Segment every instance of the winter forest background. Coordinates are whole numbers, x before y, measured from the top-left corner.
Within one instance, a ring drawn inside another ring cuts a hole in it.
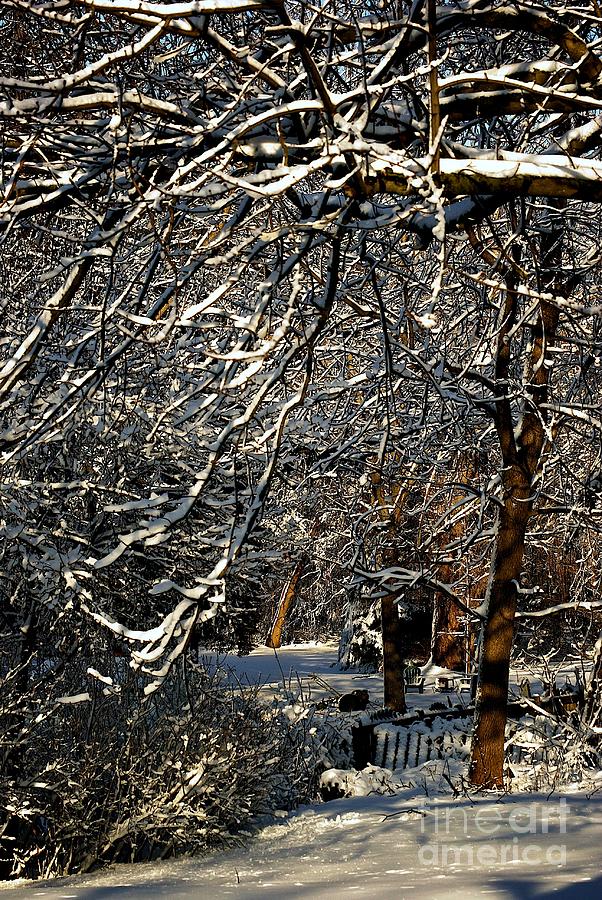
[[[327,748],[342,740],[337,714],[312,730],[202,661],[201,651],[248,651],[259,644],[340,639],[343,666],[384,668],[385,706],[398,716],[405,711],[404,668],[427,664],[478,677],[466,789],[503,788],[509,668],[542,663],[553,695],[554,667],[569,660],[580,671],[585,695],[553,739],[574,750],[570,768],[600,769],[601,635],[602,385],[602,10],[597,2],[303,0],[3,0],[0,4],[0,306],[1,310],[0,873],[4,878],[88,871],[103,861],[149,859],[221,844],[251,817],[315,798]]]

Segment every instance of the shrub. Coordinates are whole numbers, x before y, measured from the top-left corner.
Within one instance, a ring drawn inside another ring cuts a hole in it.
[[[184,852],[197,853],[240,839],[241,829],[255,817],[278,808],[291,808],[315,795],[321,768],[319,736],[303,717],[291,717],[280,703],[262,703],[256,689],[229,683],[224,671],[207,672],[198,666],[182,662],[166,680],[161,690],[143,699],[141,680],[134,673],[115,672],[112,682],[93,680],[96,688],[49,701],[32,687],[15,714],[17,693],[9,675],[5,677],[0,727],[5,726],[4,754],[0,766],[0,848],[2,877],[44,877],[87,871],[109,862],[157,859]]]

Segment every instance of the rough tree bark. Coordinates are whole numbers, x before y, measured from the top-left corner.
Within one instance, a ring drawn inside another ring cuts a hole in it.
[[[488,614],[483,629],[475,721],[471,759],[470,777],[473,784],[484,787],[503,786],[504,741],[507,711],[507,701],[509,674],[517,599],[517,591],[522,567],[526,530],[532,507],[530,481],[518,466],[504,479],[507,495],[503,508],[500,512],[488,592]]]
[[[547,401],[550,369],[543,364],[546,352],[554,342],[559,318],[559,309],[543,299],[539,303],[537,318],[531,327],[531,340],[525,389],[526,394],[522,422],[515,428],[511,403],[506,391],[499,390],[495,406],[494,420],[502,456],[503,504],[499,512],[496,537],[486,598],[486,618],[483,626],[477,695],[469,777],[472,784],[479,787],[502,787],[504,780],[504,747],[509,673],[513,639],[514,621],[528,524],[534,508],[534,483],[540,471],[547,441],[544,406]],[[509,384],[512,348],[512,332],[518,316],[517,273],[514,269],[505,276],[507,287],[498,337],[496,361],[496,380],[499,387]],[[559,289],[559,279],[557,272],[563,230],[557,226],[543,231],[541,241],[542,290]],[[514,250],[515,261],[518,265],[518,250]]]

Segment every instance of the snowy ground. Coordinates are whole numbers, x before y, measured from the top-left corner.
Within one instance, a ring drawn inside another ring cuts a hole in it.
[[[0,884],[1,895],[16,900],[35,898],[87,900],[225,898],[336,898],[348,895],[375,898],[459,898],[463,900],[488,895],[501,898],[559,898],[602,898],[602,779],[597,790],[567,792],[561,795],[520,794],[501,797],[490,795],[474,801],[465,796],[452,797],[434,762],[420,769],[401,775],[406,787],[394,796],[356,797],[306,808],[277,820],[250,839],[247,846],[201,859],[118,867],[83,878],[60,879],[50,883]],[[324,681],[340,693],[358,687],[368,689],[376,705],[382,700],[382,681],[377,677],[332,671],[337,649],[332,645],[286,647],[277,656],[265,647],[246,657],[225,659],[238,680],[260,681],[266,694],[278,683],[298,683],[315,697],[329,693]],[[411,703],[425,707],[442,696],[431,692],[436,671],[429,671],[424,695],[409,694]]]
[[[222,655],[218,658],[221,665],[232,671],[232,678],[243,683],[261,683],[264,694],[269,695],[275,685],[290,687],[294,690],[300,687],[305,695],[315,700],[329,696],[329,686],[335,695],[357,689],[369,690],[371,705],[380,709],[383,704],[383,683],[381,675],[338,670],[338,643],[288,645],[277,651],[267,647],[260,647],[247,656]],[[408,708],[425,708],[435,701],[445,701],[448,695],[453,703],[468,703],[468,693],[452,692],[446,696],[434,691],[435,676],[449,673],[449,670],[434,666],[426,666],[421,669],[425,677],[424,694],[419,694],[415,689],[406,694]],[[518,697],[520,681],[525,677],[529,678],[533,695],[542,690],[541,675],[522,667],[512,670],[509,687],[510,693]],[[567,663],[561,667],[557,682],[562,685],[566,676],[573,678],[574,664]],[[204,657],[205,661],[210,663],[216,657]]]
[[[187,900],[191,898],[262,897],[311,898],[322,900],[352,895],[358,897],[463,900],[488,895],[501,898],[586,899],[602,897],[602,877],[600,873],[602,826],[602,796],[587,797],[579,794],[564,796],[521,795],[496,802],[484,799],[474,804],[466,799],[417,799],[412,791],[391,797],[353,798],[303,810],[260,832],[248,847],[200,859],[121,867],[81,879],[61,879],[50,884],[32,884],[3,889],[7,898],[77,898],[81,900],[118,900],[124,898]]]
[[[350,671],[339,671],[337,666],[338,656],[338,645],[334,642],[329,643],[289,645],[277,651],[267,647],[260,647],[247,656],[225,655],[203,657],[205,664],[210,665],[217,659],[220,665],[231,672],[231,680],[238,680],[243,684],[261,684],[264,695],[269,696],[275,687],[289,688],[295,692],[301,690],[306,698],[316,700],[361,688],[369,691],[371,703],[380,708],[383,702],[383,682],[381,676]]]

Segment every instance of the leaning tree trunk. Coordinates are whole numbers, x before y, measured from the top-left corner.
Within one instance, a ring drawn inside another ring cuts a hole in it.
[[[282,590],[274,619],[271,625],[269,634],[266,640],[266,646],[275,649],[281,648],[283,630],[289,615],[296,601],[301,578],[305,567],[306,558],[302,557],[297,563],[290,577]]]

